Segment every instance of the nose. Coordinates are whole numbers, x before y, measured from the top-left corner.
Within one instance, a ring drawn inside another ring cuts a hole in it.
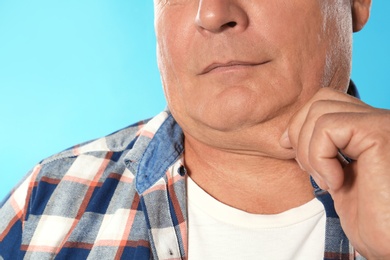
[[[241,6],[239,4],[237,0],[200,0],[199,3],[198,10],[195,22],[199,30],[204,31],[215,33],[222,32],[228,30],[243,31],[248,26],[249,20],[248,15],[245,9]]]

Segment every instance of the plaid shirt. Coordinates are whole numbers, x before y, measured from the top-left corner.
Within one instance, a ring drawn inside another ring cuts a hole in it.
[[[33,169],[19,186],[1,205],[0,214],[0,259],[88,259],[187,259],[187,221],[185,174],[182,157],[183,153],[183,133],[169,112],[163,112],[149,121],[136,124],[103,138],[74,147],[43,161]],[[332,200],[328,193],[322,191],[314,184],[316,197],[324,204],[327,216],[324,259],[351,259],[358,258],[341,228],[339,219],[334,209]]]

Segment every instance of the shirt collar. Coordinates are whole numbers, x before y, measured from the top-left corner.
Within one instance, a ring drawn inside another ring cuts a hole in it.
[[[184,137],[181,127],[178,125],[169,111],[164,111],[148,122],[139,132],[137,139],[132,148],[125,157],[125,164],[135,176],[135,182],[138,193],[141,194],[163,177],[166,171],[182,154],[184,150]]]

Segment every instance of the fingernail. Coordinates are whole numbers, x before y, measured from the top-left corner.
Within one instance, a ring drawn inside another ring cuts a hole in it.
[[[286,129],[286,130],[282,135],[279,141],[280,145],[284,148],[290,148],[292,147],[291,144],[288,134],[288,129]]]
[[[329,190],[335,190],[334,183],[330,182],[326,182],[326,186],[327,185]]]

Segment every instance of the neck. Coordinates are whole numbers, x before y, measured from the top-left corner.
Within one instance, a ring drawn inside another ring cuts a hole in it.
[[[184,156],[186,167],[190,176],[199,186],[216,199],[223,203],[233,207],[250,213],[263,214],[276,214],[301,205],[313,199],[313,191],[308,174],[302,171],[294,160],[285,160],[269,157],[265,155],[256,155],[242,151],[225,150],[208,146],[186,136],[185,141],[185,154]]]

